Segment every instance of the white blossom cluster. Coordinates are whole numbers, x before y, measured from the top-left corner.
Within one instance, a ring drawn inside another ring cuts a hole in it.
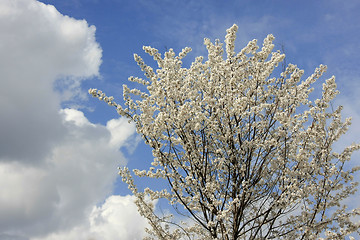
[[[135,60],[145,74],[145,79],[130,76],[129,80],[145,86],[147,90],[129,89],[125,84],[123,89],[124,107],[97,89],[90,89],[89,93],[115,107],[120,115],[126,116],[136,123],[137,131],[153,150],[154,159],[149,170],[133,170],[136,176],[165,179],[170,187],[159,192],[146,188],[142,193],[138,190],[128,169],[121,169],[120,174],[138,199],[137,203],[140,213],[147,218],[152,228],[147,230],[149,239],[320,239],[341,239],[355,231],[359,232],[359,223],[352,222],[352,218],[359,214],[359,210],[350,210],[340,202],[354,193],[357,185],[353,180],[353,175],[359,168],[346,170],[345,163],[350,160],[352,153],[360,148],[360,144],[353,144],[338,154],[332,150],[333,145],[348,129],[351,119],[341,120],[342,106],[330,112],[329,105],[338,93],[334,76],[324,82],[321,97],[312,102],[308,95],[314,90],[310,86],[321,77],[326,70],[326,66],[320,65],[311,76],[301,81],[304,72],[295,65],[289,63],[277,77],[275,68],[283,62],[285,55],[278,51],[274,51],[273,36],[267,35],[260,50],[255,39],[237,54],[234,49],[237,28],[234,24],[227,32],[225,39],[225,51],[220,40],[213,43],[208,39],[203,40],[208,52],[207,61],[201,56],[196,58],[189,68],[182,67],[182,59],[192,50],[185,47],[177,57],[171,48],[162,58],[157,49],[143,46],[144,51],[153,57],[159,66],[156,70],[145,64],[141,57],[135,54]],[[156,216],[152,200],[164,198],[174,205],[193,220],[191,224],[172,222],[171,216]]]

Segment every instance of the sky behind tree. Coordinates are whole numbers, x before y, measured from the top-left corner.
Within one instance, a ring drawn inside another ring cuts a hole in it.
[[[129,76],[144,76],[133,59],[133,53],[140,54],[149,65],[156,66],[154,61],[142,51],[142,45],[148,45],[158,48],[161,53],[172,47],[177,53],[189,45],[193,50],[183,62],[188,66],[198,54],[206,56],[206,49],[202,42],[204,38],[224,40],[226,29],[236,23],[239,27],[236,43],[238,51],[254,38],[259,39],[259,45],[267,34],[272,33],[275,37],[275,48],[286,52],[286,63],[293,63],[305,71],[305,78],[320,64],[328,65],[327,74],[315,86],[314,98],[320,94],[322,81],[335,74],[340,94],[332,104],[344,106],[343,116],[353,116],[353,123],[347,135],[341,138],[336,148],[340,148],[359,141],[360,131],[360,67],[360,47],[358,43],[360,36],[360,3],[356,0],[284,1],[254,0],[235,1],[175,0],[62,0],[0,0],[0,179],[0,240],[11,239],[27,240],[88,239],[141,239],[146,222],[139,216],[126,185],[121,183],[117,174],[117,167],[126,165],[130,168],[146,168],[152,160],[151,150],[142,143],[133,126],[118,116],[116,110],[87,95],[88,88],[99,88],[121,102],[123,84],[135,85],[126,81]],[[352,207],[359,207],[359,193],[348,201]],[[352,165],[359,165],[360,153],[353,155]],[[140,181],[140,187],[144,187],[148,182]]]

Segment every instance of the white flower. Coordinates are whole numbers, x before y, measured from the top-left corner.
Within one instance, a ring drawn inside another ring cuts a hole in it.
[[[218,40],[213,43],[205,37],[204,44],[208,51],[207,61],[201,55],[187,68],[182,67],[182,60],[192,49],[184,48],[178,55],[171,49],[162,56],[157,49],[147,46],[142,47],[159,64],[156,70],[145,64],[140,55],[134,54],[134,58],[147,79],[132,77],[128,80],[144,86],[138,89],[131,89],[124,84],[123,91],[124,107],[98,89],[89,89],[89,93],[116,108],[117,112],[135,122],[138,132],[153,150],[154,159],[148,171],[135,169],[134,174],[141,177],[160,178],[167,182],[170,188],[157,191],[147,188],[142,192],[138,190],[128,168],[121,169],[120,174],[137,199],[136,203],[141,214],[148,219],[151,227],[147,232],[158,239],[180,239],[184,236],[196,239],[262,239],[266,236],[278,239],[317,239],[325,234],[327,239],[341,239],[360,228],[360,224],[351,222],[352,217],[360,215],[359,210],[349,211],[340,203],[356,191],[356,183],[352,183],[353,175],[359,168],[348,169],[343,165],[351,159],[352,153],[360,148],[358,143],[345,148],[341,153],[332,153],[332,146],[347,130],[352,120],[341,121],[341,106],[334,111],[327,110],[331,102],[338,93],[334,76],[324,82],[321,98],[309,102],[309,95],[314,89],[310,87],[326,72],[326,66],[320,65],[311,76],[301,81],[304,71],[291,63],[278,76],[274,70],[286,56],[274,50],[274,36],[270,34],[264,40],[260,51],[256,40],[252,40],[238,53],[234,53],[237,26],[233,25],[227,32],[225,39],[225,60],[223,45]],[[163,197],[179,210],[185,209],[183,213],[191,217],[192,224],[176,223],[175,227],[166,227],[172,216],[157,216],[154,211],[154,201]]]

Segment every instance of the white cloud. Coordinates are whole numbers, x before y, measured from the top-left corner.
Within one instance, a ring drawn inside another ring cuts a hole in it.
[[[113,184],[117,176],[117,166],[126,164],[126,160],[119,149],[124,146],[136,146],[135,128],[121,118],[109,121],[107,125],[93,124],[80,111],[72,109],[61,109],[61,101],[75,98],[73,93],[78,93],[82,82],[88,78],[98,77],[102,51],[95,39],[95,26],[89,26],[85,20],[77,20],[61,14],[52,6],[32,0],[0,0],[0,77],[1,81],[0,96],[0,221],[0,239],[29,239],[54,234],[58,232],[75,232],[90,223],[90,219],[95,217],[112,222],[113,213],[119,215],[117,208],[126,209],[129,213],[126,217],[133,216],[135,210],[129,202],[129,197],[110,197],[102,207],[93,208],[112,194]],[[101,225],[94,225],[94,233],[103,231],[106,222]],[[109,212],[113,207],[115,212]],[[122,199],[117,202],[113,199]]]
[[[91,214],[90,220],[93,231],[97,233],[99,237],[104,236],[104,239],[139,239],[143,236],[144,228],[147,224],[146,220],[137,213],[137,208],[134,202],[135,198],[128,195],[124,197],[118,196],[110,196],[102,206],[98,208],[94,208]]]
[[[60,199],[53,187],[52,183],[48,181],[50,176],[46,170],[33,167],[24,166],[18,163],[0,163],[0,174],[1,178],[0,185],[2,192],[0,195],[0,232],[14,227],[18,229],[25,227],[31,221],[36,222],[47,217],[52,209],[54,204]]]
[[[89,26],[85,20],[80,21],[60,14],[53,6],[44,4],[33,0],[2,0],[0,4],[0,50],[0,76],[1,80],[0,97],[0,103],[2,136],[0,140],[0,158],[25,162],[36,162],[50,152],[44,150],[56,144],[63,136],[63,129],[58,111],[60,104],[61,95],[53,91],[55,81],[58,86],[65,90],[69,84],[63,83],[65,79],[72,79],[70,85],[78,84],[84,78],[98,75],[102,51],[95,39],[95,26]]]
[[[100,207],[94,208],[90,216],[90,220],[91,230],[97,235],[96,239],[117,239],[121,240],[134,239],[142,239],[144,232],[144,228],[147,224],[146,220],[137,212],[137,208],[134,203],[135,197],[128,195],[123,197],[121,196],[112,196],[108,198],[104,204]]]
[[[135,149],[138,143],[140,142],[141,138],[139,135],[133,137],[132,142],[129,141],[129,133],[135,132],[136,130],[135,125],[129,125],[129,128],[125,129],[121,127],[128,122],[128,120],[124,118],[120,118],[118,119],[113,119],[107,122],[106,128],[111,132],[111,137],[110,144],[114,147],[118,148],[125,145],[130,153],[132,153]]]
[[[124,196],[120,196],[114,195],[107,198],[103,205],[99,207],[94,207],[88,217],[87,221],[83,224],[75,227],[70,230],[51,234],[43,238],[33,238],[30,240],[60,240],[64,239],[71,240],[114,240],[126,240],[130,239],[135,240],[141,240],[144,234],[145,234],[144,229],[147,225],[146,220],[137,212],[137,208],[134,203],[135,197],[130,195]]]
[[[14,161],[0,162],[0,188],[7,190],[0,192],[0,233],[15,234],[20,233],[27,236],[41,235],[62,230],[71,230],[77,226],[81,226],[87,220],[92,208],[97,204],[103,201],[112,191],[113,183],[117,176],[117,166],[126,164],[125,159],[119,150],[122,144],[111,145],[112,130],[123,132],[123,139],[130,138],[135,132],[133,127],[121,118],[115,121],[123,123],[110,131],[103,125],[90,123],[79,110],[68,109],[60,110],[60,115],[63,119],[64,139],[51,149],[51,154],[42,160],[41,164],[30,166]],[[113,197],[106,201],[113,201]],[[104,208],[109,208],[105,203]]]
[[[64,120],[64,122],[71,122],[75,124],[75,125],[79,127],[88,125],[91,126],[95,126],[95,125],[90,123],[86,117],[85,117],[83,112],[72,109],[66,108],[68,109],[64,109],[60,110],[60,112],[63,116]]]

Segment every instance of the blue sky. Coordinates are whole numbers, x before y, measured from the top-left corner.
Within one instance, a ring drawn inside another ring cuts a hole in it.
[[[0,240],[11,239],[26,240],[89,239],[141,239],[145,222],[136,212],[130,193],[117,177],[117,166],[126,165],[130,167],[146,168],[152,159],[151,152],[139,139],[133,126],[105,104],[88,96],[87,88],[98,88],[120,100],[122,95],[122,86],[129,76],[143,76],[133,59],[133,53],[140,54],[150,66],[155,64],[142,50],[142,45],[150,45],[162,52],[172,47],[176,52],[187,46],[193,49],[184,62],[188,64],[198,55],[206,55],[203,38],[224,40],[226,29],[235,23],[239,26],[236,51],[255,38],[261,43],[264,37],[271,32],[276,37],[275,48],[285,50],[287,62],[296,64],[305,71],[305,76],[309,76],[319,64],[327,64],[328,68],[325,78],[335,74],[340,93],[334,104],[344,106],[344,116],[353,116],[353,124],[348,133],[336,146],[342,147],[359,141],[360,131],[360,67],[360,48],[358,42],[360,35],[360,2],[356,0],[283,1],[255,0],[234,1],[192,0],[101,0],[0,0],[0,189]],[[359,194],[348,202],[353,207],[359,207]],[[359,165],[360,154],[355,153],[351,165]],[[145,186],[146,182],[142,181],[139,186]],[[318,88],[313,95],[321,93]],[[322,81],[315,85],[321,88]]]

